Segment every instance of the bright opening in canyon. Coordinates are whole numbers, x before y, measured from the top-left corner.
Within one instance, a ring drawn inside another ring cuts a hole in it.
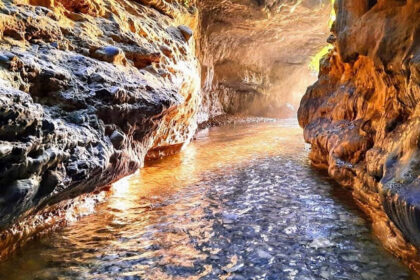
[[[420,98],[420,0],[410,0],[24,0],[0,0],[0,279],[367,279],[420,279],[419,121],[417,105]]]
[[[231,114],[243,113],[249,115],[272,117],[294,117],[301,98],[309,85],[316,81],[318,69],[314,57],[327,45],[326,40],[329,33],[329,21],[332,9],[329,0],[307,0],[305,1],[273,1],[269,3],[262,1],[200,1],[199,8],[202,12],[200,45],[201,53],[203,101],[204,110],[203,119],[227,112]]]

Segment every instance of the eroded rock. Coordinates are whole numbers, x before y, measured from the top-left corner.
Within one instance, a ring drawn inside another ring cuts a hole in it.
[[[184,25],[180,25],[179,27],[178,25],[178,28],[182,34],[186,41],[189,41],[190,39],[193,35],[193,31],[189,27]]]
[[[200,44],[200,60],[202,64],[202,75],[203,103],[200,112],[200,121],[205,121],[209,118],[225,113],[234,114],[242,113],[256,116],[275,117],[294,117],[301,97],[308,86],[316,80],[316,75],[312,75],[308,66],[312,58],[325,44],[325,39],[328,35],[328,23],[331,9],[329,1],[316,1],[310,0],[294,1],[252,1],[248,0],[230,1],[207,0],[198,2],[201,17]],[[286,109],[291,106],[295,107],[291,111]]]
[[[336,5],[337,19],[333,27],[330,42],[334,43],[334,49],[322,60],[319,79],[306,93],[302,100],[298,114],[300,124],[304,129],[305,140],[311,144],[310,158],[315,165],[326,168],[331,176],[343,185],[353,189],[353,195],[372,218],[374,230],[389,250],[411,264],[416,270],[420,272],[420,260],[418,256],[420,230],[419,215],[420,204],[419,179],[419,106],[418,60],[420,49],[419,33],[420,21],[418,15],[420,8],[418,1],[391,1],[337,0]]]
[[[94,58],[111,63],[118,64],[122,64],[122,65],[126,64],[126,61],[125,56],[122,50],[116,47],[111,46],[107,46],[98,49],[94,51],[93,56]]]
[[[141,166],[148,151],[162,146],[181,145],[189,141],[196,127],[196,113],[200,102],[199,87],[199,71],[194,42],[186,42],[180,31],[172,32],[181,23],[192,29],[196,29],[197,14],[188,10],[183,3],[172,1],[168,6],[178,14],[176,18],[139,2],[124,0],[45,1],[29,0],[16,5],[14,1],[2,0],[0,6],[0,227],[4,229],[44,207],[100,188],[136,171]],[[156,69],[156,74],[144,70],[145,65]],[[162,54],[170,55],[170,59],[161,60]]]

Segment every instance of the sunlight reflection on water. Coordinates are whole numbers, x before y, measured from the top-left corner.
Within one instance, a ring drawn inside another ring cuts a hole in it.
[[[0,279],[382,279],[415,279],[415,276],[390,255],[386,253],[372,236],[365,220],[352,202],[342,198],[348,195],[308,165],[307,148],[302,140],[302,132],[294,120],[282,122],[235,127],[231,126],[201,131],[194,142],[177,155],[151,163],[137,173],[114,184],[109,201],[99,206],[96,214],[86,217],[56,233],[30,243],[0,266]]]

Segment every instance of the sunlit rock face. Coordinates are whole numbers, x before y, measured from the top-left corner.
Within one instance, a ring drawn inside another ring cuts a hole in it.
[[[310,157],[315,165],[327,168],[330,175],[343,185],[353,189],[353,194],[373,219],[374,229],[389,249],[411,263],[418,272],[420,267],[418,252],[420,245],[420,163],[419,159],[420,119],[420,26],[420,1],[399,1],[337,0],[336,4],[337,18],[329,41],[334,43],[334,49],[323,59],[318,80],[307,92],[302,101],[299,111],[299,123],[305,128],[304,137],[312,146]]]
[[[61,0],[34,0],[24,1],[0,0],[0,228],[4,228],[37,208],[96,189],[133,172],[140,167],[147,152],[152,149],[159,149],[188,142],[196,128],[196,112],[200,104],[199,86],[199,68],[195,53],[194,31],[197,25],[197,12],[183,1],[167,3],[162,1],[94,0],[73,1]]]
[[[307,86],[316,81],[316,76],[310,72],[308,67],[311,56],[315,55],[324,45],[329,32],[328,23],[331,9],[329,0],[305,0],[301,1],[291,0],[264,1],[249,0],[231,1],[208,0],[199,2],[201,35],[200,44],[200,60],[202,64],[202,75],[203,105],[199,119],[204,119],[223,113],[244,113],[261,116],[271,116],[275,117],[293,115]]]

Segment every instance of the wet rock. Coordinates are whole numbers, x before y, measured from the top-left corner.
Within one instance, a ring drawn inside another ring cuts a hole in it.
[[[297,227],[295,226],[289,226],[291,227],[287,227],[284,231],[285,233],[290,235],[291,234],[295,234],[297,230]]]
[[[51,171],[47,171],[43,176],[41,183],[36,195],[39,199],[53,192],[54,190],[57,186],[62,180],[62,176],[60,176],[58,172]]]
[[[241,275],[236,274],[231,276],[230,276],[226,279],[233,280],[243,280],[247,279],[245,277]]]
[[[272,258],[272,255],[266,251],[262,250],[263,249],[258,249],[256,252],[258,257],[262,259],[268,259]]]
[[[0,159],[9,155],[10,155],[13,149],[13,145],[9,143],[5,142],[6,143],[1,143],[0,146]]]
[[[0,55],[0,64],[5,65],[7,65],[8,64],[10,59],[6,56],[1,54]]]
[[[230,273],[234,272],[238,272],[242,270],[244,268],[244,264],[240,263],[241,264],[237,264],[231,267],[225,268],[224,269],[225,271]]]
[[[160,48],[163,54],[170,58],[174,57],[173,56],[173,52],[169,47],[165,46],[161,46]]]
[[[332,34],[328,37],[327,42],[330,44],[334,44],[335,43],[337,39],[334,34]]]
[[[333,243],[329,240],[325,238],[320,237],[315,239],[311,242],[310,246],[317,249],[321,248],[325,248],[329,247],[334,246],[334,243]]]
[[[55,129],[55,125],[54,122],[53,122],[49,120],[43,120],[42,123],[42,129],[44,132],[48,134],[49,133],[53,133]]]
[[[127,55],[130,60],[132,60],[135,66],[136,67],[140,69],[145,68],[152,65],[154,63],[159,63],[161,59],[161,54],[156,52],[157,53],[132,53]]]

